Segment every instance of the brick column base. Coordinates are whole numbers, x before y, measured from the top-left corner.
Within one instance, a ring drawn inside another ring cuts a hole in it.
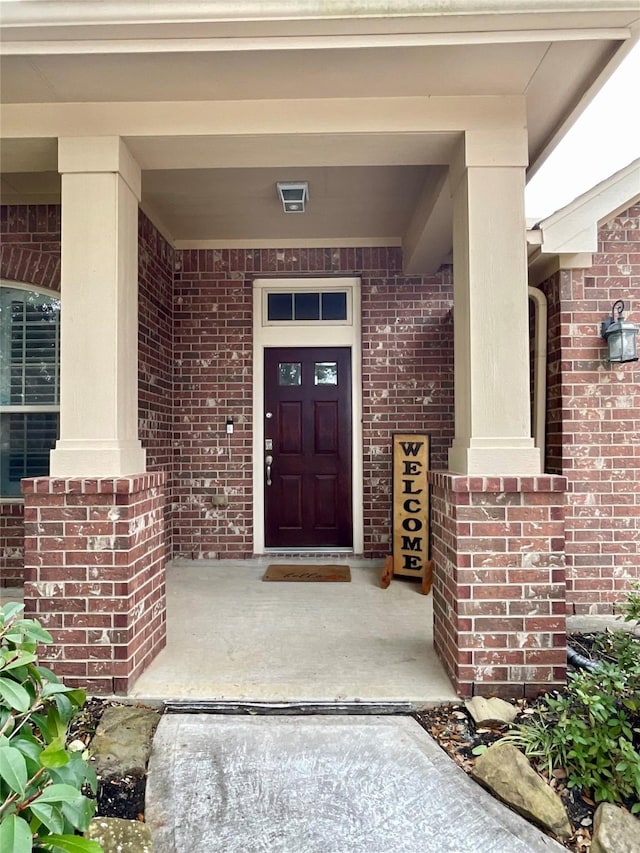
[[[54,638],[54,645],[42,647],[41,660],[69,685],[87,688],[92,693],[124,693],[166,643],[165,569],[167,554],[164,521],[164,474],[158,473],[112,479],[38,478],[22,481],[25,504],[25,611],[39,620]]]
[[[463,696],[495,694],[504,698],[530,697],[563,685],[566,677],[566,639],[564,537],[564,492],[567,480],[561,476],[515,477],[470,477],[432,471],[429,478],[431,484],[433,557],[435,562],[433,593],[434,617],[434,646],[457,691]]]

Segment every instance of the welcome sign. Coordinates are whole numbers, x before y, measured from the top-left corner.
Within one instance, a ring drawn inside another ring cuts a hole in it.
[[[393,554],[394,574],[421,578],[429,558],[429,491],[427,477],[429,462],[429,436],[425,434],[407,433],[393,433]]]

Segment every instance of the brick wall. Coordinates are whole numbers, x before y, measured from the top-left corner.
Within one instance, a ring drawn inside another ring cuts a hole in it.
[[[566,475],[568,483],[566,510],[567,600],[570,613],[611,613],[632,580],[640,577],[640,363],[611,366],[606,360],[606,345],[600,336],[600,323],[610,312],[613,301],[624,299],[629,319],[640,323],[640,206],[634,206],[599,229],[599,249],[591,269],[560,272],[541,285],[549,300],[548,422],[547,469]]]
[[[488,478],[431,473],[433,556],[438,570],[434,573],[433,599],[434,613],[434,645],[459,695],[533,696],[564,684],[566,668],[565,593],[563,499],[566,480],[557,476]]]
[[[60,207],[56,205],[11,206],[3,205],[0,209],[0,279],[32,284],[55,291],[60,291]],[[22,503],[0,504],[0,587],[22,586],[24,574],[24,528]]]
[[[0,505],[0,587],[18,587],[22,585],[24,573],[24,516],[22,503],[6,503]]]
[[[42,649],[41,662],[54,666],[56,672],[69,686],[80,685],[95,693],[124,693],[166,642],[165,566],[167,557],[164,530],[164,473],[114,479],[70,479],[40,478],[23,481],[25,500],[25,603],[28,614],[38,619],[52,634],[53,644]]]
[[[138,225],[139,243],[138,247],[139,291],[139,436],[146,453],[148,472],[172,472],[174,454],[173,449],[173,282],[175,255],[174,250],[141,210]],[[169,499],[165,506],[165,526],[169,550],[171,554],[171,504]]]
[[[560,272],[554,276],[552,285],[541,287],[547,298],[547,378],[546,401],[546,430],[545,471],[549,473],[563,474],[563,418],[561,358],[561,313],[560,290]]]
[[[0,210],[0,232],[3,251],[12,248],[31,250],[51,255],[60,258],[61,211],[60,205],[1,205]],[[31,276],[28,281],[32,280]]]
[[[173,532],[175,554],[196,557],[248,557],[252,552],[252,278],[285,275],[362,276],[363,407],[365,555],[380,556],[389,553],[391,494],[391,435],[394,430],[425,430],[433,435],[432,466],[446,468],[446,451],[453,436],[453,331],[451,315],[452,286],[449,268],[430,278],[402,276],[399,248],[328,249],[185,251],[176,253],[174,304],[174,340],[175,462],[171,488],[174,501]],[[210,494],[215,491],[229,495],[228,508],[213,507]],[[229,449],[224,431],[226,416],[233,416],[236,426]]]
[[[392,437],[394,431],[425,431],[431,436],[431,468],[437,470],[447,469],[447,455],[454,433],[453,408],[454,381],[453,366],[452,278],[450,268],[443,268],[437,276],[423,279],[419,277],[404,278],[398,273],[381,276],[364,272],[362,282],[363,402],[365,555],[382,556],[390,552]],[[394,250],[395,270],[401,270],[401,258],[398,250]]]

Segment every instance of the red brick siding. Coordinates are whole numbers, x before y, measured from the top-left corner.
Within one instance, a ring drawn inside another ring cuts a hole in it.
[[[60,291],[60,207],[56,205],[28,205],[14,206],[2,205],[0,209],[0,279],[30,284],[54,291]],[[23,507],[21,503],[0,504],[0,587],[21,586],[24,578],[24,561],[23,550],[24,538]]]
[[[54,644],[43,648],[40,658],[71,686],[83,686],[96,693],[125,692],[166,642],[165,566],[167,557],[164,530],[164,474],[148,474],[138,477],[93,480],[41,478],[24,481],[25,507],[25,602],[28,611],[52,633]]]
[[[175,412],[176,452],[172,492],[174,503],[174,554],[198,557],[246,557],[252,554],[252,277],[284,274],[362,276],[363,409],[365,554],[370,557],[388,554],[390,541],[391,435],[394,430],[425,430],[433,436],[432,466],[446,467],[446,451],[453,436],[453,331],[451,315],[452,286],[449,268],[430,278],[403,277],[401,251],[395,248],[186,251],[177,253],[174,301]],[[225,492],[230,498],[226,509],[211,506],[211,491]],[[236,427],[228,453],[225,431],[226,416],[234,417]]]
[[[549,476],[522,478],[483,478],[431,473],[433,555],[437,569],[434,574],[434,646],[460,695],[532,696],[563,684],[566,672],[565,596],[563,500],[564,478]]]
[[[252,403],[252,297],[250,284],[229,259],[231,253],[237,266],[237,253],[204,251],[178,253],[174,295],[174,422],[175,454],[172,480],[174,553],[191,557],[248,556],[252,551],[251,427]],[[211,502],[212,493],[227,494],[229,507],[217,508]],[[235,418],[234,434],[227,439],[225,425],[228,416]]]
[[[561,337],[560,272],[539,287],[547,298],[547,378],[546,401],[546,433],[545,472],[557,474],[563,474],[563,422],[561,356]]]
[[[594,256],[592,269],[561,272],[543,285],[550,302],[549,355],[548,371],[550,383],[548,421],[551,440],[549,462],[550,470],[559,467],[568,480],[566,516],[567,597],[569,613],[611,613],[632,580],[640,577],[640,368],[638,362],[611,367],[606,360],[606,346],[600,335],[600,323],[610,312],[613,301],[623,298],[630,319],[640,322],[640,205],[625,211],[599,230],[599,252]]]
[[[141,210],[138,223],[139,313],[139,436],[146,451],[147,469],[152,472],[161,471],[168,473],[173,469],[173,282],[175,252]],[[168,500],[165,507],[165,530],[169,538],[168,547],[171,554],[171,505]]]
[[[17,587],[22,585],[24,573],[24,528],[23,507],[22,503],[0,503],[0,587]]]
[[[400,274],[380,276],[363,271],[362,288],[364,490],[365,556],[383,556],[390,552],[391,536],[390,521],[392,513],[391,503],[392,435],[394,431],[426,431],[431,437],[431,468],[439,471],[447,467],[447,452],[453,438],[453,355],[452,282],[450,268],[444,268],[437,276],[404,278]]]
[[[3,248],[11,247],[36,251],[60,258],[61,210],[60,205],[1,205],[0,210],[0,234]]]

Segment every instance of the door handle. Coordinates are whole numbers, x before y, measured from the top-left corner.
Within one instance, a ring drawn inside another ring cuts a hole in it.
[[[273,462],[273,458],[271,455],[267,455],[265,460],[266,464],[266,485],[269,486],[272,484],[271,475],[271,467]]]

